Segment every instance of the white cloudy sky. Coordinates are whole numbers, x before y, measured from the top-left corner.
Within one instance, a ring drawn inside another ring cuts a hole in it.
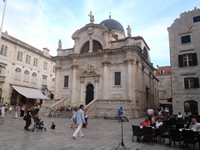
[[[95,17],[95,23],[99,23],[108,18],[110,11],[112,15],[112,19],[118,20],[123,26],[125,30],[128,24],[132,29],[132,36],[140,35],[145,39],[151,50],[150,49],[151,60],[154,66],[159,65],[161,66],[166,65],[170,65],[168,34],[167,29],[180,14],[185,11],[192,10],[196,7],[199,8],[200,2],[199,0],[137,0],[105,0],[107,1],[99,0],[7,0],[7,5],[5,18],[3,32],[8,31],[9,34],[41,50],[45,47],[49,47],[51,55],[56,56],[58,45],[58,40],[62,39],[63,48],[72,48],[74,43],[70,36],[78,29],[89,23],[88,13],[92,10]],[[3,11],[3,2],[0,2],[0,17],[2,17]]]

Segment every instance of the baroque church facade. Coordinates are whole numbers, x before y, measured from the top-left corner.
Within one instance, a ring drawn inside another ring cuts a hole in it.
[[[141,36],[131,37],[131,29],[128,25],[127,31],[128,36],[126,36],[123,26],[117,21],[109,17],[109,19],[103,21],[99,24],[94,24],[94,17],[91,12],[90,17],[90,23],[78,30],[71,36],[74,41],[74,47],[69,49],[62,49],[62,44],[59,40],[59,47],[57,51],[57,56],[52,58],[56,63],[56,72],[55,95],[55,99],[65,99],[66,105],[69,104],[73,107],[77,107],[81,104],[87,105],[91,115],[95,117],[100,117],[104,115],[116,116],[120,106],[124,107],[124,114],[131,118],[142,116],[146,114],[147,107],[158,108],[158,79],[154,76],[155,70],[151,62],[149,53],[150,49],[144,39]]]

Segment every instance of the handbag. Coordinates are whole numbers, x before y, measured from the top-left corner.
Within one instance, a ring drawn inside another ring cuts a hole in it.
[[[27,120],[27,116],[24,116],[23,119],[25,122]]]

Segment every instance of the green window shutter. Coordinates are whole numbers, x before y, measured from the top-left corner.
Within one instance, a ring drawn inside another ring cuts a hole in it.
[[[183,67],[183,55],[178,55],[179,65],[179,67]]]
[[[192,53],[192,64],[193,66],[197,66],[197,54],[196,53]]]

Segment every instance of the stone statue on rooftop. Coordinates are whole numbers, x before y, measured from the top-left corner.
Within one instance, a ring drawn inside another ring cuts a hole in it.
[[[62,42],[59,38],[58,47],[58,49],[62,49]]]
[[[129,37],[131,37],[131,28],[128,24],[127,31],[128,38]]]
[[[92,11],[89,12],[91,13],[87,15],[90,17],[90,23],[94,23],[94,14],[93,16]]]

